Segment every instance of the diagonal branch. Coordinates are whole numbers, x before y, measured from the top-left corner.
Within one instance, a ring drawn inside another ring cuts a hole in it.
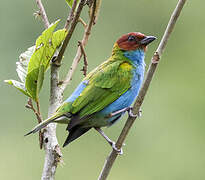
[[[42,3],[41,0],[36,0],[37,6],[38,6],[40,11],[40,15],[42,16],[42,19],[44,23],[45,28],[48,28],[49,24],[49,22],[46,12]]]
[[[26,105],[24,106],[27,108],[32,110],[36,116],[36,117],[38,121],[38,123],[41,123],[42,121],[41,115],[38,107],[38,111],[34,108],[33,103],[31,98],[29,98]],[[39,108],[39,105],[38,106]]]
[[[37,107],[37,111],[33,105],[32,99],[30,98],[29,98],[26,105],[24,106],[27,108],[32,110],[36,116],[36,117],[38,121],[38,123],[41,123],[42,121],[42,119],[40,111],[40,105],[38,100],[36,103]],[[44,148],[43,147],[43,133],[40,129],[39,134],[39,141],[40,149]]]
[[[71,38],[75,28],[78,22],[81,12],[86,0],[81,0],[78,6],[77,11],[75,15],[71,24],[71,26],[65,39],[62,46],[56,59],[55,62],[56,65],[60,65],[61,63],[61,59],[62,61],[63,55]]]
[[[75,10],[77,6],[77,0],[74,0],[71,10],[65,24],[65,25],[64,27],[67,31],[69,27],[71,22],[73,21]]]
[[[78,41],[78,45],[81,47],[81,51],[83,55],[84,63],[83,68],[80,70],[83,71],[83,75],[86,76],[87,72],[88,63],[87,58],[87,54],[86,56],[85,50],[83,46],[81,41]]]
[[[85,29],[84,33],[83,38],[81,41],[81,44],[84,48],[87,43],[90,35],[91,34],[91,30],[94,24],[94,21],[96,17],[96,14],[98,14],[98,10],[101,8],[99,7],[97,10],[96,7],[97,2],[95,1],[102,1],[100,0],[94,0],[92,8],[92,14],[90,18],[89,22],[86,28]],[[82,56],[83,52],[82,53],[82,48],[79,46],[77,50],[77,52],[74,58],[71,66],[69,71],[68,72],[64,81],[61,86],[61,87],[63,90],[64,91],[67,86],[70,82],[72,78],[72,76],[77,67],[78,64]]]
[[[136,114],[138,113],[143,102],[146,94],[150,85],[151,81],[156,69],[159,62],[161,56],[165,48],[172,31],[173,31],[175,25],[182,9],[186,1],[187,0],[179,0],[179,1],[175,9],[172,14],[166,29],[159,45],[153,57],[152,58],[145,80],[141,88],[138,96],[134,104],[133,109],[133,113]],[[112,151],[106,160],[104,166],[98,179],[99,180],[106,180],[108,175],[116,159],[118,154],[115,150],[112,150]],[[121,148],[124,141],[126,137],[136,118],[130,117],[129,116],[122,131],[117,141],[116,146],[119,150]]]

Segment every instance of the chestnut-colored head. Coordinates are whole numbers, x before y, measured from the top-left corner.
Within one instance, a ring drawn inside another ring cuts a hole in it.
[[[143,34],[139,32],[133,32],[126,34],[122,36],[122,37],[118,39],[116,43],[117,43],[120,49],[128,51],[132,50],[136,50],[140,48],[142,49],[146,49],[146,46],[150,43],[156,39],[156,37],[152,36],[146,36]]]

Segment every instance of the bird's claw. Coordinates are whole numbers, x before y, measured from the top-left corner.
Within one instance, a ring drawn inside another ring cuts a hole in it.
[[[116,143],[114,142],[112,142],[111,145],[113,149],[118,153],[116,154],[122,155],[123,153],[123,152],[122,148],[118,149],[116,146]],[[123,143],[123,145],[124,145],[124,144]]]
[[[133,108],[131,106],[128,111],[129,116],[133,118],[138,118],[142,116],[142,111],[141,108],[137,114],[133,114]]]

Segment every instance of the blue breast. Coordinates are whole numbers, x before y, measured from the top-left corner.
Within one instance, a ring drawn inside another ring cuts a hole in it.
[[[133,76],[132,78],[131,87],[128,91],[123,94],[115,101],[98,113],[101,113],[107,115],[111,113],[127,107],[131,105],[134,101],[138,94],[142,83],[143,81],[145,68],[144,57],[144,51],[142,50],[136,50],[138,51],[133,51],[125,52],[124,55],[130,59],[133,63],[135,68],[134,68],[132,72]],[[116,119],[115,115],[114,117],[108,119],[108,123],[112,123],[112,121]]]

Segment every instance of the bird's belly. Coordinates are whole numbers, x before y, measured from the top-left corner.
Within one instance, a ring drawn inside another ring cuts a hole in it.
[[[98,113],[99,114],[104,115],[102,116],[107,117],[103,120],[105,121],[105,126],[110,125],[111,125],[119,119],[121,115],[125,114],[123,113],[119,114],[115,116],[108,118],[109,114],[117,111],[127,107],[131,106],[131,105],[134,101],[139,92],[140,87],[141,83],[141,81],[137,81],[139,82],[133,87],[123,94],[116,100],[105,108]]]
[[[113,112],[117,111],[126,107],[130,106],[134,100],[136,96],[132,91],[128,90],[127,92],[122,95],[116,100],[100,112],[102,112],[104,114],[109,114]]]
[[[87,120],[85,124],[83,125],[86,127],[91,127],[89,126],[96,127],[100,127],[113,125],[116,121],[117,122],[124,113],[124,112],[119,114],[112,117],[109,117],[110,113],[112,113],[116,111],[120,110],[129,106],[132,104],[138,93],[137,91],[137,93],[132,90],[129,90],[122,95],[115,101],[102,110],[95,114],[91,119]]]
[[[134,88],[132,88],[126,92],[122,95],[116,100],[105,108],[94,115],[91,119],[87,119],[86,123],[82,126],[89,127],[100,127],[113,125],[116,121],[117,122],[124,113],[124,112],[119,114],[112,117],[109,117],[110,113],[117,111],[130,106],[133,102],[137,95],[139,90]]]
[[[140,87],[142,82],[142,78],[140,78],[137,82],[136,81],[134,86],[133,86],[127,91],[123,94],[116,100],[101,111],[100,112],[105,114],[109,114],[111,113],[127,107],[131,105],[135,99],[139,92]]]

